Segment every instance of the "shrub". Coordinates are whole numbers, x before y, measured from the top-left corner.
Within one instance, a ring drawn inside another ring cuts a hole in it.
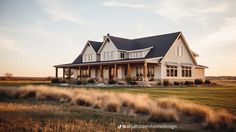
[[[108,84],[115,84],[118,83],[114,80],[108,80]]]
[[[180,85],[180,83],[178,82],[174,82],[174,85]]]
[[[89,78],[88,83],[92,84],[96,82],[95,81],[94,79],[90,79]]]
[[[55,83],[61,83],[59,79],[57,78],[53,79],[52,78],[51,83],[57,84]]]
[[[189,86],[194,84],[193,83],[192,81],[185,81],[184,84],[185,85]]]
[[[125,80],[127,83],[127,84],[131,84],[132,80],[132,78],[130,77],[126,77]]]
[[[105,109],[110,112],[115,112],[119,111],[119,104],[114,102],[111,102],[107,103],[107,104]]]
[[[211,84],[211,81],[209,80],[205,80],[204,84]]]
[[[169,86],[169,84],[170,84],[168,80],[164,80],[163,83],[164,86]]]
[[[134,81],[133,81],[131,77],[126,77],[125,80],[127,83],[128,84],[132,85],[136,85],[138,84]]]
[[[77,83],[77,85],[81,85],[82,84],[81,80],[78,80]]]
[[[130,81],[132,82],[129,84],[133,85],[137,85],[138,84],[134,81]]]
[[[157,85],[159,86],[163,84],[161,82],[157,82],[156,86]]]
[[[68,80],[68,84],[77,84],[77,80],[75,79],[70,78],[72,79]]]
[[[82,84],[86,85],[88,82],[86,79],[82,79],[81,81],[81,85]]]
[[[204,82],[200,79],[195,79],[194,83],[197,85],[202,85],[203,83]]]
[[[66,81],[65,80],[61,80],[61,83],[66,83]]]

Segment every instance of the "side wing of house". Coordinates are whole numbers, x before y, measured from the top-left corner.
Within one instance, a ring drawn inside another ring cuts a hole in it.
[[[199,67],[197,64],[195,57],[192,52],[187,43],[185,40],[184,36],[181,34],[180,35],[175,41],[166,54],[161,62],[161,75],[162,79],[177,80],[193,80],[197,78],[202,79],[204,79],[204,68]]]

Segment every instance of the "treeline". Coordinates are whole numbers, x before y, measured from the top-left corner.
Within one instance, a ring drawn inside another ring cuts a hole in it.
[[[206,79],[211,80],[236,80],[236,76],[206,76]]]
[[[4,76],[0,76],[0,80],[5,81],[50,81],[55,77],[11,77],[7,76],[9,77]]]

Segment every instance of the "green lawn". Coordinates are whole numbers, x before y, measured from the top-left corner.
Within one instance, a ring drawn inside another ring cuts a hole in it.
[[[170,87],[148,88],[139,88],[135,87],[125,88],[118,87],[100,88],[92,88],[94,89],[98,89],[104,91],[125,92],[133,93],[138,94],[147,94],[152,97],[154,98],[165,97],[175,97],[184,99],[189,100],[195,103],[207,105],[211,107],[218,108],[224,108],[235,114],[236,114],[236,80],[231,81],[225,80],[227,81],[218,80],[220,81],[213,81],[218,84],[220,85],[218,86],[212,86],[190,87],[180,87],[176,88]],[[4,87],[5,86],[14,86],[31,85],[50,85],[50,82],[46,81],[0,81],[0,86]]]
[[[211,107],[218,108],[224,108],[235,114],[236,114],[236,81],[218,81],[218,84],[222,84],[222,86],[209,86],[193,87],[189,87],[169,88],[165,87],[159,88],[97,88],[104,91],[105,91],[126,92],[138,94],[147,94],[152,97],[154,98],[165,97],[175,97],[183,99],[189,100],[195,103],[207,105]]]

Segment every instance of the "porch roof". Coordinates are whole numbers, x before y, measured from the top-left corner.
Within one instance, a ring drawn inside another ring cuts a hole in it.
[[[60,68],[75,67],[81,66],[94,65],[102,65],[117,64],[124,64],[133,63],[137,63],[144,62],[146,59],[147,63],[159,64],[158,61],[154,61],[147,59],[139,58],[137,59],[130,59],[116,60],[106,61],[92,62],[88,62],[77,64],[70,63],[64,64],[54,65],[54,67]]]

